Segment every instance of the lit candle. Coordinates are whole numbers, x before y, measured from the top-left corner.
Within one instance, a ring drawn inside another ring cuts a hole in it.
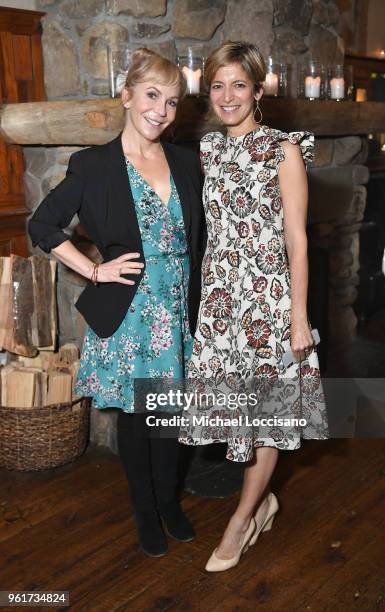
[[[331,99],[343,99],[344,97],[344,78],[340,77],[335,77],[330,80]]]
[[[320,90],[321,80],[320,76],[314,77],[309,76],[305,78],[305,97],[310,98],[319,98],[320,96]]]
[[[367,93],[366,89],[362,88],[357,88],[356,93],[356,102],[365,102],[367,99]]]
[[[278,75],[274,73],[267,73],[266,75],[266,79],[264,85],[264,91],[265,95],[272,95],[276,96],[278,93]]]
[[[190,94],[200,94],[200,89],[201,69],[199,68],[196,70],[191,69],[187,66],[183,66],[182,71],[186,77],[187,83],[187,89]]]

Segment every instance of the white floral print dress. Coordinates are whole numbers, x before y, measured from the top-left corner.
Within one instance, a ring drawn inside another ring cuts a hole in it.
[[[282,354],[290,347],[290,274],[284,239],[283,210],[278,179],[278,165],[285,157],[281,141],[286,140],[299,145],[305,165],[313,159],[314,135],[308,132],[295,132],[287,133],[262,125],[246,135],[237,137],[227,137],[218,132],[209,133],[201,139],[201,158],[205,173],[204,200],[208,234],[207,247],[202,266],[202,295],[192,357],[188,364],[188,377],[203,380],[225,381],[232,388],[233,382],[253,378],[278,383],[281,379],[297,381],[297,397],[292,399],[293,411],[308,419],[307,427],[301,430],[285,429],[273,425],[261,438],[259,428],[248,428],[248,435],[239,434],[232,428],[203,427],[199,431],[192,426],[181,429],[179,439],[182,443],[194,445],[227,441],[227,458],[236,461],[249,461],[253,456],[253,448],[260,446],[272,446],[282,450],[292,450],[300,447],[300,437],[323,439],[329,436],[317,354],[314,350],[306,360],[285,369],[281,363]],[[289,384],[283,384],[279,399],[281,406],[285,403],[285,395],[295,393]]]

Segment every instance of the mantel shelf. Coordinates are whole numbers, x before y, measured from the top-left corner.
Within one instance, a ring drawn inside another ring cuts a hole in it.
[[[123,108],[119,99],[81,99],[11,104],[0,107],[0,136],[8,142],[23,145],[83,145],[102,144],[112,139],[122,129],[124,117]],[[309,130],[319,136],[363,135],[373,132],[385,132],[385,102],[323,101],[312,101],[299,99],[265,98],[261,104],[263,115],[263,123],[285,131]],[[189,96],[182,102],[177,121],[174,127],[172,139],[176,142],[193,142],[209,131],[222,129],[209,110],[208,96],[200,96]]]

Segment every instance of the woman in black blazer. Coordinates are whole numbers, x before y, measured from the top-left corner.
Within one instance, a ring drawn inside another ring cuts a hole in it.
[[[178,441],[175,437],[149,436],[144,407],[133,415],[133,404],[122,404],[121,397],[130,398],[135,370],[131,363],[138,364],[139,378],[152,378],[160,374],[151,366],[163,359],[179,363],[164,375],[178,378],[184,375],[182,362],[188,360],[187,347],[194,334],[200,299],[200,265],[205,246],[205,225],[201,197],[203,180],[198,155],[189,150],[159,140],[161,133],[175,120],[176,106],[185,93],[185,78],[172,62],[146,49],[139,49],[134,53],[122,95],[122,102],[126,110],[125,125],[122,133],[109,143],[81,150],[71,156],[66,177],[42,202],[29,221],[29,231],[33,244],[48,253],[52,251],[59,260],[87,278],[89,282],[75,305],[89,324],[83,346],[76,390],[93,397],[96,407],[107,407],[108,383],[120,389],[120,401],[112,400],[109,406],[121,408],[118,418],[118,442],[119,452],[129,483],[141,548],[152,557],[167,553],[167,543],[160,518],[169,534],[181,541],[193,540],[194,532],[176,497]],[[73,245],[63,230],[77,212],[81,224],[103,256],[103,264],[94,264]],[[120,351],[119,358],[111,349],[130,330],[138,341],[130,344],[130,354]],[[146,322],[150,302],[163,308],[159,326],[150,326]],[[115,381],[126,366],[134,371],[125,389]],[[99,380],[96,386],[89,382],[90,362],[95,369],[91,374]],[[92,352],[92,345],[103,358],[98,360]],[[110,347],[110,354],[104,354],[100,347]],[[166,321],[168,325],[168,337],[164,338]],[[161,291],[165,301],[159,302]],[[147,341],[151,335],[151,351]],[[106,381],[106,388],[99,381]]]

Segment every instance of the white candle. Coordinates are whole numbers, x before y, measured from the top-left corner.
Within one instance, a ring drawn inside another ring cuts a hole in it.
[[[264,85],[264,93],[267,95],[274,95],[274,96],[278,94],[278,75],[274,73],[267,73],[266,75],[266,79]]]
[[[340,99],[344,98],[344,78],[340,77],[335,77],[330,80],[331,98],[334,99]]]
[[[188,93],[192,94],[196,94],[200,93],[200,87],[201,69],[193,70],[186,66],[183,66],[182,71],[186,77]]]
[[[320,88],[321,80],[320,76],[314,77],[309,76],[305,78],[305,97],[310,98],[319,98],[320,94]]]

